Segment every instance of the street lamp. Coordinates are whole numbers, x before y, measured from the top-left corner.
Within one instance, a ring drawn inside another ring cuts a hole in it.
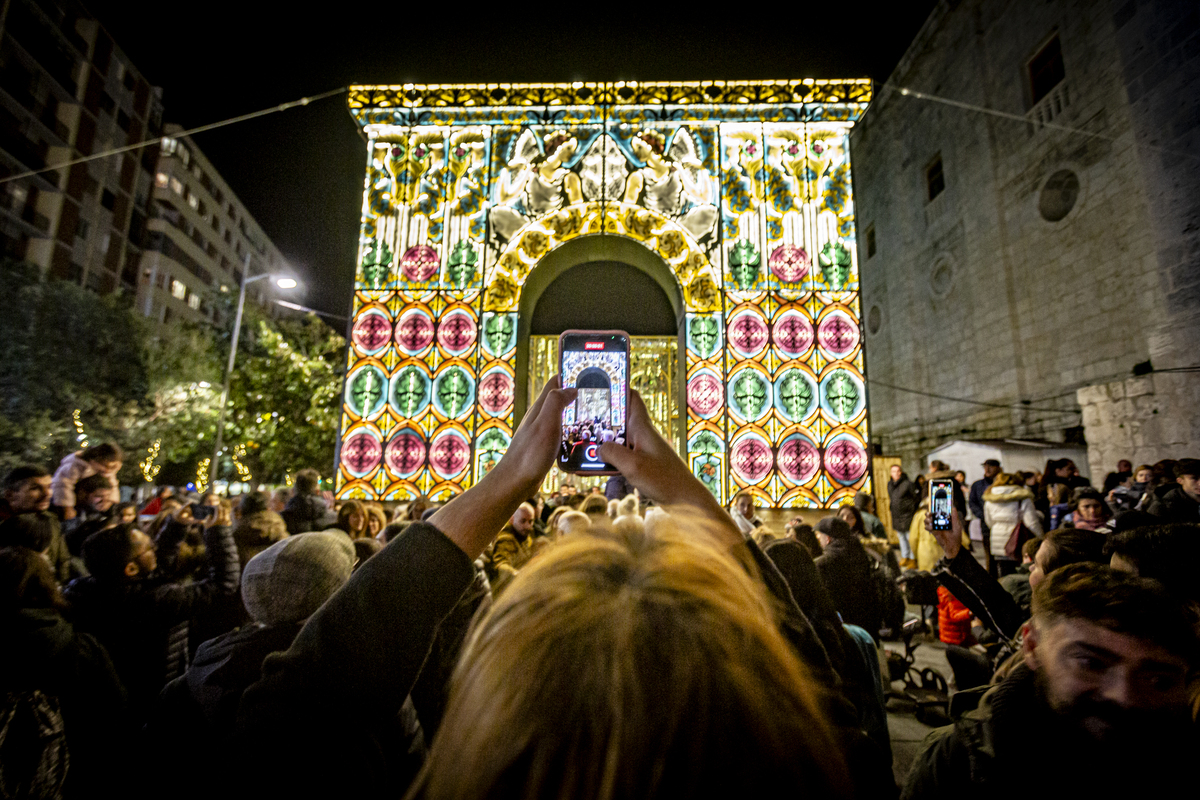
[[[220,406],[214,451],[209,470],[209,487],[214,486],[217,476],[219,459],[223,446],[223,437],[230,384],[235,362],[242,318],[247,285],[258,280],[271,279],[278,288],[286,290],[296,289],[300,284],[294,277],[279,273],[264,273],[249,277],[249,255],[247,255],[244,267],[232,335],[230,352],[221,395]]]

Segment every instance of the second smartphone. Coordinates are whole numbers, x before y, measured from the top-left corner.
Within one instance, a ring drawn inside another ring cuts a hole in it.
[[[614,475],[618,471],[599,457],[599,446],[608,442],[625,443],[629,392],[630,337],[625,331],[612,330],[596,331],[568,330],[559,337],[559,371],[562,387],[578,389],[576,399],[563,411],[562,438],[557,463],[561,471],[577,474]]]

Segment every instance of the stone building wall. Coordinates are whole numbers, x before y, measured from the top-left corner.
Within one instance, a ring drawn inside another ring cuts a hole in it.
[[[916,469],[920,456],[949,439],[1029,438],[1090,443],[1097,453],[1115,451],[1103,440],[1111,426],[1092,427],[1089,420],[1114,416],[1092,401],[1096,416],[1083,417],[1078,389],[1122,381],[1147,360],[1157,368],[1191,366],[1197,332],[1197,257],[1194,190],[1173,179],[1162,154],[1146,145],[1167,140],[1196,152],[1196,102],[1164,103],[1156,92],[1195,93],[1196,57],[1182,55],[1198,38],[1183,19],[1175,27],[1171,72],[1131,101],[1129,60],[1137,54],[1141,76],[1155,68],[1146,59],[1146,29],[1161,27],[1170,3],[1137,4],[1132,14],[1102,2],[965,0],[940,3],[851,136],[865,320],[872,437],[885,454],[903,456],[905,469]],[[1026,64],[1057,35],[1065,77],[1044,100],[1034,105]],[[926,170],[940,157],[945,189],[930,201]],[[1192,412],[1173,407],[1160,412],[1186,416]],[[917,97],[919,92],[969,107]]]

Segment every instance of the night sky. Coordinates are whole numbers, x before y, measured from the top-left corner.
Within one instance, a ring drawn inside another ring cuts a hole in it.
[[[326,4],[315,14],[299,5],[217,0],[192,4],[158,4],[84,0],[149,83],[163,87],[164,121],[194,127],[355,83],[458,83],[638,80],[767,79],[868,77],[884,82],[936,3],[931,0],[913,0],[880,6],[825,4],[788,8],[782,4],[725,4],[704,16],[676,4],[515,5],[485,17],[469,4],[448,4],[436,12],[414,4]],[[344,316],[350,306],[366,147],[346,109],[343,95],[314,104],[198,135],[195,141],[308,285],[303,304]]]

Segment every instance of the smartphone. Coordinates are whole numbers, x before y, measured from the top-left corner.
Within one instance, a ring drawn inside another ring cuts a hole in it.
[[[568,330],[559,337],[559,371],[563,388],[578,389],[576,400],[564,410],[562,422],[562,437],[557,463],[560,470],[573,474],[616,475],[619,471],[599,458],[599,446],[610,441],[625,445],[629,392],[630,336],[623,331],[611,330],[600,331]]]
[[[201,505],[192,505],[192,515],[193,519],[198,520],[206,519],[214,515],[216,511],[215,506]]]
[[[931,527],[936,530],[951,530],[952,524],[951,520],[953,505],[954,482],[950,479],[936,479],[930,481],[930,514],[932,519]]]

